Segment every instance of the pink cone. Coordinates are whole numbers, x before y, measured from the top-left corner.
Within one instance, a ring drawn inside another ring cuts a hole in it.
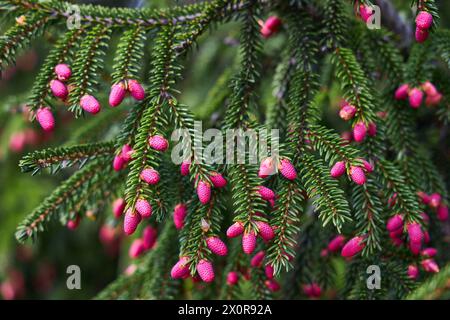
[[[157,236],[157,230],[151,226],[147,226],[143,231],[142,239],[143,241],[144,248],[145,250],[149,250],[153,248],[156,242]]]
[[[143,252],[144,254],[145,249],[143,240],[139,238],[140,239],[135,239],[132,243],[129,249],[129,254],[130,258],[134,259],[139,257]]]
[[[410,89],[408,84],[403,84],[396,90],[395,95],[395,99],[398,100],[403,100],[407,98],[408,98],[408,93]]]
[[[265,281],[265,283],[266,287],[272,292],[276,292],[280,290],[280,284],[274,279],[269,279]]]
[[[448,206],[444,205],[441,204],[437,209],[437,218],[441,221],[446,221],[448,219],[449,213]]]
[[[416,28],[415,35],[416,40],[418,43],[422,43],[426,41],[429,35],[429,34],[428,30],[424,30],[419,28]]]
[[[121,104],[124,99],[126,95],[126,90],[124,82],[120,82],[113,85],[112,85],[109,97],[109,102],[110,106],[115,107]]]
[[[268,279],[273,279],[274,275],[274,269],[272,265],[266,265],[265,268],[265,274]]]
[[[422,261],[421,260],[421,265],[426,272],[433,273],[438,273],[439,271],[439,267],[437,263],[432,259],[426,259]]]
[[[36,118],[43,130],[47,132],[53,131],[53,130],[55,126],[55,120],[52,113],[50,108],[48,107],[42,107],[36,111]]]
[[[125,162],[129,162],[132,158],[134,151],[130,145],[126,144],[122,147],[121,151],[121,155],[123,159]]]
[[[356,142],[361,142],[365,139],[367,131],[367,128],[364,122],[359,122],[354,126],[353,131],[353,137]]]
[[[227,230],[227,237],[232,238],[236,237],[240,235],[244,232],[244,227],[242,223],[238,221],[231,225]]]
[[[206,239],[207,247],[215,254],[220,256],[224,256],[227,255],[228,251],[226,244],[218,237],[212,236]]]
[[[69,79],[72,73],[70,67],[66,64],[59,64],[55,66],[54,70],[57,77],[60,81],[65,81]]]
[[[123,155],[116,155],[113,160],[113,168],[115,171],[119,171],[123,169],[126,162],[125,161],[122,156]]]
[[[177,204],[174,209],[173,217],[175,226],[179,230],[183,228],[184,224],[185,217],[187,216],[187,209],[186,205],[182,204]]]
[[[438,94],[439,93],[435,86],[429,81],[424,82],[421,86],[423,90],[427,96],[434,96]]]
[[[252,258],[250,263],[252,267],[259,267],[261,266],[263,261],[265,257],[265,252],[263,251],[259,251],[259,252],[255,254]]]
[[[124,210],[126,206],[126,203],[124,199],[123,198],[119,198],[115,200],[112,205],[113,214],[115,218],[119,218],[123,213]]]
[[[216,172],[212,172],[210,175],[210,179],[215,188],[220,188],[225,187],[227,183],[227,181],[220,173]]]
[[[61,100],[65,100],[66,99],[68,95],[68,91],[67,87],[64,83],[59,80],[58,80],[55,79],[50,81],[50,88],[54,96],[61,99]]]
[[[353,182],[354,182],[359,185],[363,185],[366,181],[366,177],[364,172],[362,168],[360,167],[355,166],[351,166],[350,171],[350,176]]]
[[[409,93],[409,103],[412,108],[419,108],[422,103],[423,97],[423,93],[420,89],[416,88],[413,88]]]
[[[75,218],[68,221],[67,224],[67,228],[71,230],[75,230],[79,226],[80,220],[81,220],[80,215],[76,215],[76,217]]]
[[[180,167],[180,171],[182,176],[187,176],[189,174],[190,168],[190,161],[183,161]]]
[[[152,213],[152,207],[148,201],[144,199],[138,199],[136,203],[136,210],[141,216],[141,217],[145,219],[151,217]]]
[[[141,215],[135,212],[134,212],[130,209],[129,208],[125,214],[124,223],[124,232],[128,235],[130,235],[134,233],[141,220]]]
[[[93,114],[97,114],[100,110],[101,109],[100,104],[96,98],[94,96],[86,94],[80,100],[80,105],[83,110],[89,113]]]
[[[429,200],[429,206],[433,208],[438,208],[438,207],[440,204],[442,199],[441,195],[437,193],[434,193],[430,195]]]
[[[140,177],[142,180],[151,185],[155,185],[156,184],[160,181],[160,177],[159,173],[155,170],[151,168],[146,168],[141,172]]]
[[[136,80],[128,80],[127,85],[128,83],[128,89],[132,97],[136,100],[143,100],[145,97],[145,91],[141,84]]]
[[[331,168],[330,173],[331,177],[336,178],[340,177],[341,176],[345,173],[346,169],[345,162],[343,161],[339,161],[334,164],[335,165]]]
[[[359,8],[360,12],[360,15],[362,20],[367,23],[371,16],[372,16],[373,10],[371,6],[361,4]]]
[[[423,256],[428,257],[434,257],[437,253],[437,249],[435,248],[429,247],[424,249],[419,253]]]
[[[265,178],[276,173],[276,168],[274,162],[274,160],[270,157],[265,159],[261,162],[259,170],[258,175],[260,178]]]
[[[184,278],[184,277],[189,275],[189,267],[188,262],[189,264],[189,258],[187,257],[180,257],[179,261],[172,267],[171,272],[171,277],[174,279]]]
[[[410,242],[414,243],[421,244],[423,239],[423,232],[421,228],[420,224],[413,222],[415,223],[408,223],[407,226],[407,230],[410,241]]]
[[[303,286],[303,290],[305,294],[306,295],[310,298],[319,298],[321,294],[321,290],[320,286],[316,283],[310,283],[312,284],[307,284]]]
[[[261,221],[257,221],[256,224],[259,230],[259,234],[263,240],[268,241],[272,240],[273,239],[275,235],[273,229],[268,223]]]
[[[211,262],[207,260],[203,259],[197,264],[197,271],[200,277],[203,281],[208,283],[213,281],[215,277],[213,266]]]
[[[227,274],[227,284],[230,286],[236,285],[238,283],[239,277],[237,272],[233,271],[232,271]]]
[[[374,169],[372,164],[364,159],[362,159],[363,165],[365,170],[369,173],[373,172]]]
[[[414,279],[414,280],[418,278],[419,274],[419,270],[417,266],[413,265],[409,265],[408,267],[407,274],[410,279]]]
[[[403,226],[403,218],[401,215],[397,214],[389,218],[389,219],[386,227],[388,231],[393,232],[402,228]]]
[[[202,204],[206,204],[210,201],[211,195],[211,187],[209,183],[205,181],[199,181],[197,187],[197,194],[199,199]]]
[[[258,193],[260,194],[261,198],[268,201],[271,200],[275,199],[275,193],[270,189],[264,186],[258,186]]]
[[[285,178],[289,180],[293,180],[297,178],[297,173],[295,168],[292,163],[288,160],[286,159],[282,159],[279,164],[278,167],[278,168],[280,172]]]
[[[342,235],[338,235],[332,239],[328,244],[328,250],[331,252],[336,252],[340,250],[343,246],[345,242],[345,237]]]
[[[364,238],[360,236],[356,236],[348,241],[344,246],[341,251],[341,255],[344,257],[352,257],[361,251],[362,251],[365,246],[365,244],[363,241]]]
[[[256,236],[254,232],[252,231],[248,232],[245,232],[242,238],[242,246],[244,253],[249,254],[250,254],[255,250],[256,246]]]
[[[155,150],[164,152],[165,151],[166,151],[169,145],[168,141],[163,137],[159,135],[157,135],[149,137],[148,142],[150,147]]]
[[[340,109],[339,114],[340,118],[346,121],[347,121],[353,118],[357,111],[355,107],[351,105],[345,105]]]
[[[425,11],[420,11],[416,17],[416,24],[417,28],[424,30],[429,29],[432,25],[433,21],[433,17],[429,12]]]
[[[367,132],[369,136],[376,136],[377,132],[377,128],[376,123],[372,122],[368,124]]]

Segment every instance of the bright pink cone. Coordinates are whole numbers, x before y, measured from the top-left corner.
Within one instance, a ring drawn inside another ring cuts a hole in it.
[[[335,165],[331,168],[330,173],[331,177],[336,178],[340,177],[341,176],[345,173],[346,169],[345,162],[343,161],[339,161],[334,164]]]
[[[265,282],[266,287],[272,292],[276,292],[280,290],[280,284],[274,279],[267,279]]]
[[[189,174],[190,168],[190,161],[183,161],[180,167],[180,171],[182,176],[187,176]]]
[[[268,38],[274,34],[275,33],[277,33],[280,27],[282,22],[281,21],[277,16],[270,16],[264,23],[261,28],[260,32],[264,38]]]
[[[432,26],[433,20],[433,16],[428,12],[424,11],[420,11],[417,16],[416,19],[416,24],[417,28],[424,30],[428,29]]]
[[[206,204],[210,201],[211,195],[211,187],[209,183],[205,181],[199,181],[197,187],[197,194],[199,199],[202,204]]]
[[[441,101],[443,97],[441,93],[437,93],[436,95],[430,95],[426,97],[425,102],[426,106],[428,107],[438,105]]]
[[[438,94],[439,93],[435,86],[429,81],[424,82],[421,86],[423,90],[427,96],[434,96]]]
[[[297,173],[295,168],[292,163],[288,160],[286,159],[282,159],[279,164],[278,167],[278,168],[280,172],[285,178],[289,180],[293,180],[297,178]]]
[[[263,240],[268,241],[272,240],[273,239],[275,235],[273,229],[268,223],[261,221],[257,221],[256,224],[259,230],[259,234]]]
[[[303,290],[305,294],[306,295],[310,298],[319,298],[321,294],[321,290],[320,286],[316,283],[310,283],[312,284],[307,284],[303,286]]]
[[[340,250],[343,246],[345,242],[345,237],[342,235],[338,235],[332,239],[328,244],[328,250],[331,252],[336,252]]]
[[[427,244],[430,242],[430,236],[428,231],[425,231],[424,234],[424,243]]]
[[[212,172],[210,175],[210,179],[215,188],[220,188],[225,187],[227,183],[227,181],[220,173],[216,172]]]
[[[189,264],[189,258],[187,257],[180,257],[179,261],[172,267],[171,272],[171,277],[174,279],[184,278],[185,276],[189,275],[189,267],[188,262]]]
[[[136,80],[128,80],[127,85],[128,83],[128,89],[132,97],[136,100],[143,100],[145,97],[145,91],[141,84]]]
[[[353,137],[356,142],[361,142],[365,139],[367,131],[367,128],[364,122],[359,122],[354,126],[353,131]]]
[[[265,274],[268,279],[273,279],[274,275],[274,269],[272,265],[266,265],[265,268]]]
[[[421,228],[420,224],[413,222],[415,223],[408,223],[407,226],[407,230],[410,241],[410,242],[415,243],[421,244],[423,239],[423,232]]]
[[[174,209],[173,217],[175,226],[179,230],[183,228],[184,224],[184,220],[187,215],[187,209],[186,205],[182,204],[177,204]]]
[[[377,132],[377,128],[376,123],[372,122],[368,124],[367,132],[369,136],[376,136]]]
[[[145,250],[149,250],[153,248],[156,242],[157,236],[157,230],[151,226],[147,226],[143,231],[142,239],[143,241],[144,248]]]
[[[271,157],[265,159],[261,162],[259,170],[258,175],[260,178],[265,178],[276,173],[276,169],[274,161]]]
[[[126,206],[126,203],[124,199],[123,198],[119,198],[115,200],[112,205],[113,214],[115,218],[119,218],[123,213],[124,210]]]
[[[409,103],[412,108],[419,108],[422,103],[423,97],[423,93],[420,89],[414,88],[409,92]]]
[[[166,151],[169,146],[168,140],[159,135],[157,135],[149,137],[148,142],[150,147],[155,150],[164,152],[165,151]]]
[[[361,19],[362,19],[366,24],[372,15],[373,13],[373,10],[371,6],[361,4],[359,7]]]
[[[55,66],[54,70],[57,77],[60,81],[65,81],[69,79],[72,73],[70,67],[66,64],[59,64]]]
[[[44,131],[49,132],[53,130],[55,126],[55,120],[52,113],[50,108],[48,107],[42,107],[36,111],[36,118],[40,125]]]
[[[434,193],[430,195],[429,200],[429,206],[433,208],[438,208],[438,207],[440,204],[442,199],[441,195],[437,193]]]
[[[129,208],[125,214],[124,223],[124,232],[128,235],[130,235],[134,233],[141,220],[141,215],[136,212],[134,212],[130,209]]]
[[[22,152],[26,144],[26,140],[25,133],[23,132],[15,132],[10,136],[9,143],[9,147],[11,151],[18,153],[18,152]]]
[[[148,201],[144,199],[138,199],[136,203],[136,210],[141,216],[141,217],[145,219],[151,217],[152,213],[152,207]]]
[[[417,266],[413,265],[409,265],[408,267],[407,274],[410,279],[414,279],[414,280],[418,278],[419,274],[419,270]]]
[[[100,110],[101,109],[100,104],[96,98],[91,95],[85,94],[80,100],[80,105],[82,109],[89,113],[93,114],[97,114]]]
[[[353,182],[354,182],[359,185],[363,185],[366,181],[366,177],[364,171],[361,167],[353,166],[351,166],[350,171],[350,176]]]
[[[341,255],[344,257],[352,257],[361,251],[362,251],[365,246],[365,243],[363,242],[364,238],[360,236],[356,236],[348,241],[344,246],[341,251]]]
[[[421,199],[423,204],[428,205],[430,201],[430,196],[424,192],[420,191],[418,191],[417,194],[420,199]]]
[[[428,30],[424,30],[419,28],[416,28],[415,35],[416,40],[418,43],[422,43],[426,41],[429,35],[429,31]]]
[[[227,235],[227,237],[232,238],[236,237],[240,235],[244,232],[244,227],[242,223],[238,221],[237,221],[228,228],[226,233]]]
[[[119,82],[119,83],[112,85],[109,97],[109,102],[110,106],[115,107],[121,104],[124,99],[126,95],[126,90],[125,85],[123,82]]]
[[[203,259],[202,258],[197,265],[197,271],[200,277],[203,281],[208,283],[213,281],[215,277],[213,266],[211,262],[207,260]]]
[[[448,207],[446,205],[442,205],[441,203],[437,209],[437,218],[441,221],[446,221],[448,219],[449,213]]]
[[[116,155],[113,160],[113,168],[115,171],[119,171],[123,169],[126,163],[122,156],[123,155]]]
[[[357,111],[355,107],[351,105],[345,105],[340,109],[339,114],[340,118],[346,121],[347,121],[353,118]]]
[[[80,215],[76,215],[76,217],[75,218],[68,221],[67,224],[67,228],[71,230],[75,230],[79,226],[80,220],[81,220]]]
[[[408,93],[410,89],[408,84],[403,84],[396,90],[395,95],[395,99],[398,100],[403,100],[407,98],[408,98]]]
[[[129,254],[130,258],[134,259],[139,257],[143,252],[144,254],[145,249],[143,240],[139,238],[140,239],[135,239],[132,243],[129,249]]]
[[[259,251],[259,252],[255,254],[252,258],[250,263],[252,267],[259,267],[261,266],[263,261],[265,257],[265,252],[263,251]]]
[[[230,286],[236,285],[238,283],[239,277],[237,272],[233,271],[232,271],[227,274],[227,284]]]
[[[244,253],[249,254],[250,254],[255,250],[256,246],[256,234],[252,231],[248,232],[245,232],[242,238],[242,246]]]
[[[158,172],[155,170],[151,168],[146,168],[141,172],[140,177],[142,180],[151,185],[157,184],[160,180],[160,176]]]
[[[422,256],[429,257],[434,257],[437,253],[437,249],[435,248],[430,247],[428,248],[423,249],[420,253]]]
[[[393,232],[402,228],[403,226],[403,218],[401,215],[397,214],[389,218],[389,219],[386,227],[388,231]]]
[[[121,155],[123,159],[125,162],[129,162],[132,158],[134,151],[130,145],[126,144],[122,147],[121,151]]]
[[[64,83],[59,80],[58,80],[55,79],[50,81],[50,88],[54,96],[61,99],[61,100],[65,100],[66,99],[68,95],[68,91],[67,87]]]
[[[220,255],[218,256],[223,256],[227,255],[228,251],[226,244],[218,237],[212,236],[206,239],[207,247],[215,254]]]
[[[422,261],[421,260],[421,265],[426,272],[433,273],[438,273],[439,271],[439,267],[437,263],[432,259],[426,259]]]
[[[258,189],[258,193],[260,194],[261,198],[268,201],[271,200],[275,199],[275,193],[270,189],[264,186],[259,186]]]

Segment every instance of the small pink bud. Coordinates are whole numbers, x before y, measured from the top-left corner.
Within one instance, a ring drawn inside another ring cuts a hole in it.
[[[260,178],[265,178],[276,173],[276,169],[275,167],[274,160],[270,157],[268,157],[261,162],[259,170],[258,175]]]
[[[121,155],[123,159],[125,162],[129,162],[132,158],[134,151],[130,145],[126,144],[122,147],[121,151]]]
[[[424,233],[424,243],[427,244],[430,242],[430,238],[429,233],[430,232],[426,231]]]
[[[237,272],[233,271],[232,271],[227,274],[227,284],[230,286],[236,285],[238,283],[239,277]]]
[[[365,243],[363,242],[364,238],[360,236],[356,236],[348,241],[344,246],[341,251],[341,255],[344,257],[352,257],[361,251],[362,251],[365,246]]]
[[[128,89],[132,97],[136,100],[143,100],[145,97],[145,91],[141,84],[136,80],[128,80],[127,85],[128,83]]]
[[[157,236],[157,230],[151,226],[147,226],[143,231],[143,235],[142,237],[144,248],[145,250],[149,250],[153,248],[156,242]]]
[[[125,86],[123,82],[119,82],[119,83],[112,85],[109,97],[109,102],[110,106],[115,107],[121,104],[124,99],[126,95],[126,90]]]
[[[189,174],[190,168],[190,161],[183,161],[180,167],[181,175],[183,176],[187,176]]]
[[[436,193],[434,193],[430,195],[429,202],[429,206],[432,208],[438,208],[439,204],[440,206],[441,200],[442,198],[440,194]]]
[[[361,142],[365,139],[367,130],[365,123],[361,122],[357,122],[353,129],[353,137],[356,142]]]
[[[416,19],[416,24],[417,28],[424,30],[428,29],[432,26],[433,20],[433,16],[428,12],[424,11],[420,11],[417,16]]]
[[[376,123],[372,122],[368,124],[368,128],[367,132],[369,136],[376,136],[377,132],[377,128]]]
[[[369,173],[373,172],[374,168],[372,164],[364,159],[361,159],[363,163],[364,169]]]
[[[70,67],[66,64],[59,64],[55,66],[54,70],[57,77],[60,81],[65,81],[69,79],[72,73]]]
[[[165,151],[166,151],[169,145],[168,141],[163,137],[159,135],[157,135],[149,137],[148,142],[150,147],[155,150],[164,152]]]
[[[416,40],[418,43],[422,43],[426,41],[429,35],[429,34],[428,30],[417,28],[416,27],[415,36]]]
[[[448,207],[446,205],[442,205],[442,204],[438,206],[437,211],[437,218],[441,221],[446,221],[448,219],[449,213]]]
[[[18,152],[22,152],[26,144],[26,137],[24,132],[15,132],[10,136],[9,143],[9,147],[11,151],[18,153]]]
[[[295,168],[291,162],[287,159],[282,159],[279,164],[278,167],[278,168],[280,172],[283,176],[284,177],[289,180],[293,180],[297,178],[297,173]]]
[[[210,201],[211,195],[211,187],[209,183],[205,181],[199,181],[197,187],[197,194],[199,199],[202,204],[206,204]]]
[[[85,94],[80,100],[80,105],[82,109],[89,113],[93,114],[97,114],[100,110],[101,109],[100,104],[96,98],[91,95]]]
[[[373,13],[373,8],[370,6],[361,4],[359,8],[360,12],[361,19],[362,19],[366,24],[372,15]]]
[[[220,256],[224,256],[227,255],[228,251],[226,244],[218,237],[212,236],[206,239],[207,247],[215,254]]]
[[[151,168],[146,168],[141,172],[140,177],[142,180],[151,185],[155,185],[156,184],[160,181],[160,177],[159,173],[155,170]]]
[[[423,268],[426,272],[433,273],[438,273],[439,271],[439,267],[437,263],[432,259],[426,259],[422,261],[421,260],[421,264]]]
[[[129,208],[125,214],[124,223],[124,232],[128,235],[130,235],[134,233],[137,227],[141,220],[141,215],[135,212],[134,212],[130,209]]]
[[[437,249],[430,247],[428,248],[426,248],[422,250],[420,254],[423,256],[428,257],[434,257],[437,253]]]
[[[220,173],[216,172],[212,172],[210,175],[210,179],[215,188],[220,188],[225,187],[227,183],[227,181]]]
[[[236,237],[240,235],[244,232],[244,227],[242,223],[238,221],[233,224],[227,229],[227,237],[232,238]]]
[[[119,218],[123,213],[124,210],[126,206],[126,203],[124,199],[123,198],[119,198],[115,200],[112,205],[113,213],[113,214],[115,218]]]
[[[439,93],[435,86],[429,81],[427,81],[421,85],[421,89],[422,88],[426,95],[430,96],[434,96],[438,94]]]
[[[407,98],[408,98],[408,93],[410,89],[408,84],[403,84],[396,90],[395,95],[395,99],[398,100],[403,100]]]
[[[122,155],[116,155],[113,160],[113,168],[115,171],[119,171],[123,169],[126,163],[123,158]]]
[[[141,217],[145,219],[151,217],[152,213],[152,207],[148,201],[144,199],[138,199],[136,203],[136,210],[141,216]]]
[[[275,199],[275,193],[270,189],[264,186],[258,186],[258,193],[260,194],[261,198],[268,201],[271,200]]]
[[[203,259],[202,258],[197,265],[197,271],[200,277],[203,281],[208,283],[213,281],[215,277],[213,266],[211,262],[207,260]]]
[[[242,246],[244,253],[249,254],[250,254],[255,250],[256,244],[256,236],[254,232],[252,231],[248,232],[245,232],[242,238]]]
[[[184,256],[180,257],[179,261],[172,267],[171,272],[171,276],[174,280],[175,279],[183,278],[189,275],[189,268],[188,264],[189,262],[189,258]]]
[[[328,244],[328,250],[331,252],[335,252],[340,250],[343,246],[345,242],[345,237],[342,235],[338,235],[332,239]]]
[[[355,166],[351,166],[350,171],[350,176],[353,182],[354,182],[359,185],[363,185],[366,181],[366,177],[364,172],[362,168],[360,167]]]
[[[443,97],[441,93],[436,93],[438,94],[430,96],[432,95],[426,97],[425,103],[428,107],[437,105],[441,102],[442,98]]]
[[[422,103],[423,97],[423,93],[420,89],[414,88],[409,92],[409,103],[412,108],[419,108]]]
[[[145,250],[144,243],[142,239],[135,239],[132,243],[129,249],[129,254],[130,258],[134,259],[139,257]]]
[[[403,218],[401,215],[397,214],[389,218],[389,219],[386,227],[388,231],[393,232],[397,230],[402,229],[403,225]]]
[[[274,238],[275,235],[273,229],[268,223],[261,221],[257,221],[256,224],[259,230],[259,234],[263,240],[264,239],[265,241],[269,241]]]
[[[316,283],[310,283],[312,284],[307,284],[303,286],[303,292],[310,298],[319,298],[321,294],[321,290],[320,286]]]
[[[351,105],[345,105],[340,109],[339,114],[340,118],[341,118],[346,121],[347,121],[353,118],[357,111],[355,107]]]
[[[68,91],[67,87],[64,83],[59,80],[54,79],[56,80],[50,80],[50,88],[54,96],[61,99],[61,100],[65,100],[66,99],[68,95]]]
[[[421,199],[423,204],[428,205],[430,202],[430,196],[427,194],[421,191],[417,192],[418,197]]]
[[[345,173],[346,169],[345,162],[343,161],[339,161],[334,164],[335,165],[331,168],[330,173],[331,177],[336,178],[340,177],[341,176]]]
[[[274,269],[272,265],[266,265],[265,268],[265,274],[268,279],[273,279],[274,275]]]
[[[260,32],[264,38],[268,38],[273,35],[273,34],[278,32],[279,28],[281,25],[281,21],[278,17],[274,16],[270,16],[264,23],[261,28]]]
[[[419,270],[417,266],[415,265],[409,265],[408,267],[407,274],[410,279],[414,279],[414,280],[418,278],[419,274]]]
[[[408,223],[407,226],[407,230],[410,241],[410,242],[414,243],[421,244],[423,239],[423,232],[421,228],[420,224],[414,222],[412,223]]]
[[[187,209],[186,205],[182,204],[179,204],[175,206],[173,215],[174,223],[177,229],[179,230],[183,228],[184,224],[184,220],[187,214]]]
[[[280,290],[280,284],[274,279],[269,279],[265,281],[265,283],[266,287],[272,292],[276,292]]]
[[[50,108],[48,107],[41,107],[41,108],[37,110],[36,115],[37,120],[44,131],[49,132],[53,130],[55,126],[55,120],[52,113]]]
[[[80,220],[81,220],[80,215],[76,215],[76,217],[75,218],[68,221],[67,224],[67,228],[71,230],[75,230],[79,226]]]
[[[265,252],[263,251],[259,251],[259,252],[255,254],[252,258],[250,263],[252,267],[259,267],[261,266],[263,261],[265,257]]]

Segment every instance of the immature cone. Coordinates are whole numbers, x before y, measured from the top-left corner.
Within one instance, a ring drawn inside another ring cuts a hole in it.
[[[260,178],[265,178],[271,175],[275,174],[276,170],[275,165],[273,158],[269,157],[268,157],[261,162],[259,170],[258,175]]]
[[[428,29],[432,26],[433,20],[433,16],[428,12],[424,11],[420,11],[417,16],[416,19],[416,24],[417,28],[424,30]]]
[[[265,257],[265,252],[263,251],[259,251],[259,252],[255,254],[252,258],[250,263],[252,267],[259,267],[261,266],[263,261]]]
[[[197,194],[199,199],[202,204],[206,204],[210,201],[211,195],[211,187],[209,183],[205,181],[199,181],[197,187]]]
[[[129,254],[130,258],[134,259],[139,257],[145,250],[144,243],[142,239],[135,239],[132,243],[129,249]]]
[[[417,192],[418,197],[421,199],[423,204],[428,205],[430,202],[430,196],[427,194],[421,191]]]
[[[189,262],[189,258],[187,257],[180,257],[179,261],[172,267],[171,272],[171,276],[173,279],[177,279],[187,277],[185,276],[189,275],[189,268],[188,264]]]
[[[214,270],[211,262],[207,260],[203,259],[202,258],[197,265],[197,271],[200,277],[203,281],[208,283],[213,281],[215,277]]]
[[[419,270],[417,266],[413,265],[409,265],[408,267],[407,274],[410,279],[414,279],[414,280],[418,278],[419,274]]]
[[[295,180],[297,177],[297,173],[295,168],[293,165],[290,161],[286,159],[282,159],[279,164],[278,167],[278,168],[280,172],[283,176],[284,177],[289,180]]]
[[[363,165],[365,170],[369,173],[373,172],[374,169],[372,164],[367,161],[364,159],[362,159]]]
[[[376,123],[372,122],[368,124],[367,132],[369,136],[375,136],[377,132],[377,128]]]
[[[435,273],[439,272],[439,267],[437,263],[432,259],[426,259],[422,261],[421,260],[421,265],[425,271],[431,273]]]
[[[141,172],[140,177],[142,180],[151,185],[157,184],[160,180],[160,176],[158,172],[155,170],[151,168],[146,168]]]
[[[123,159],[125,162],[129,162],[132,158],[134,151],[130,145],[126,144],[122,147],[121,151],[121,155]]]
[[[89,113],[93,114],[97,114],[100,110],[101,109],[100,104],[96,98],[91,95],[85,94],[80,100],[80,105],[82,109]]]
[[[429,81],[424,82],[421,86],[423,90],[427,96],[434,96],[438,94],[439,93],[435,86]]]
[[[207,247],[215,254],[220,255],[218,256],[223,256],[227,255],[228,251],[226,244],[218,237],[212,236],[211,236],[206,239]]]
[[[272,292],[276,292],[280,290],[280,284],[274,279],[269,279],[265,281],[265,283],[266,287]]]
[[[153,248],[156,242],[157,236],[157,230],[151,226],[147,226],[143,231],[142,239],[143,241],[144,248],[145,250],[149,250]]]
[[[265,241],[269,241],[274,238],[275,235],[273,229],[268,223],[261,221],[257,221],[256,224],[259,230],[259,234],[263,240],[264,239]]]
[[[306,295],[311,298],[316,298],[320,297],[321,293],[321,289],[319,285],[316,283],[310,283],[312,284],[307,284],[303,286],[303,290],[305,294]]]
[[[190,161],[183,161],[180,167],[180,171],[182,176],[187,176],[189,174],[190,168]]]
[[[109,102],[110,106],[115,107],[121,104],[124,99],[126,95],[126,90],[125,85],[123,82],[119,82],[119,83],[112,85],[109,97]]]
[[[353,137],[356,142],[361,142],[365,139],[367,131],[367,128],[364,122],[359,122],[354,126],[353,131]]]
[[[418,43],[422,43],[426,41],[429,35],[429,31],[424,29],[416,28],[415,35],[416,40]]]
[[[421,244],[423,240],[423,232],[421,228],[420,224],[414,222],[412,223],[408,223],[407,226],[407,230],[410,242],[414,243],[415,244]]]
[[[338,178],[344,174],[346,170],[345,162],[343,161],[339,161],[334,164],[335,165],[331,168],[330,173],[331,177],[336,178]]]
[[[260,194],[261,198],[268,201],[271,200],[275,199],[275,193],[270,189],[264,186],[258,186],[258,193]]]
[[[265,274],[268,279],[273,279],[274,275],[274,269],[272,265],[266,265],[265,268]]]
[[[134,212],[130,209],[128,209],[125,214],[124,223],[124,230],[125,234],[130,235],[134,233],[137,227],[141,220],[141,215],[135,212]]]
[[[340,109],[339,114],[340,118],[341,118],[346,121],[347,121],[353,118],[356,112],[357,111],[355,107],[351,105],[345,105]]]
[[[344,257],[352,257],[361,251],[362,251],[365,246],[365,243],[363,242],[364,238],[360,236],[356,236],[348,241],[344,246],[341,251],[341,255]]]
[[[126,206],[126,203],[124,199],[123,198],[119,198],[115,200],[112,205],[113,213],[113,214],[115,218],[119,218],[123,213],[124,210]]]
[[[428,248],[423,249],[420,253],[422,256],[429,257],[434,257],[437,253],[437,249],[435,248],[430,247]]]
[[[442,199],[441,195],[437,193],[434,193],[430,195],[429,200],[429,206],[432,208],[438,208],[438,207],[440,204]]]
[[[389,218],[389,219],[386,227],[388,231],[393,232],[402,228],[403,226],[403,218],[401,215],[397,214]]]
[[[16,152],[21,152],[24,148],[26,144],[26,140],[25,133],[23,132],[15,132],[10,136],[9,143],[9,147],[11,151]]]
[[[332,239],[328,244],[328,250],[331,252],[336,252],[340,250],[344,244],[345,242],[345,237],[342,235],[338,235]]]
[[[141,84],[136,80],[128,80],[127,85],[128,83],[128,89],[132,97],[136,100],[143,100],[145,97],[145,91]]]
[[[240,235],[244,232],[244,227],[242,223],[238,221],[237,221],[228,228],[226,233],[227,235],[227,237],[232,238],[236,237]]]
[[[371,16],[372,16],[373,10],[371,6],[361,4],[359,8],[360,12],[360,15],[362,20],[367,23]]]
[[[256,236],[254,232],[252,231],[248,232],[245,232],[242,238],[242,246],[244,253],[249,254],[250,254],[255,250],[256,244]]]
[[[230,286],[236,285],[238,283],[239,277],[237,272],[233,271],[232,271],[227,274],[227,284]]]
[[[366,177],[364,171],[361,167],[353,166],[351,166],[350,171],[350,176],[353,182],[354,182],[359,185],[363,185],[366,181]]]
[[[166,151],[169,145],[168,141],[163,137],[159,135],[157,135],[149,137],[148,142],[150,147],[155,150],[164,152],[165,151]]]
[[[123,155],[116,155],[113,160],[113,168],[115,171],[119,171],[122,170],[126,162],[125,161],[122,156]]]
[[[216,172],[212,172],[210,175],[210,179],[215,188],[220,188],[225,187],[227,183],[227,181],[220,173]]]
[[[59,64],[55,66],[54,70],[57,77],[59,81],[65,81],[69,79],[72,73],[70,67],[66,64]]]
[[[144,199],[138,199],[136,203],[136,211],[140,214],[143,219],[151,217],[152,213],[152,207],[148,201]]]
[[[67,228],[71,230],[74,230],[79,226],[80,220],[81,219],[79,215],[78,215],[73,219],[69,220],[67,223]]]
[[[267,38],[271,36],[275,33],[278,32],[279,28],[281,25],[281,20],[276,16],[270,16],[264,23],[261,28],[261,33],[264,38]]]
[[[441,101],[443,97],[441,93],[437,93],[436,95],[428,95],[425,100],[425,103],[427,107],[438,105]]]
[[[182,229],[184,225],[184,220],[187,214],[187,209],[186,205],[182,204],[175,205],[173,217],[175,226],[178,230]]]
[[[42,107],[36,111],[36,118],[40,125],[44,131],[49,132],[53,130],[55,126],[55,120],[52,113],[50,108],[48,107]]]
[[[403,84],[396,90],[395,95],[395,99],[398,100],[403,100],[407,98],[408,98],[408,93],[410,89],[408,84]]]
[[[439,207],[437,209],[437,218],[441,221],[446,221],[448,219],[449,213],[448,207],[445,205],[439,205]]]
[[[416,88],[413,88],[409,93],[409,103],[412,108],[419,108],[422,103],[423,97],[423,93],[420,89]]]
[[[61,100],[65,100],[66,99],[68,95],[68,91],[67,87],[64,83],[59,80],[58,80],[55,79],[50,81],[50,88],[54,96],[61,99]]]

